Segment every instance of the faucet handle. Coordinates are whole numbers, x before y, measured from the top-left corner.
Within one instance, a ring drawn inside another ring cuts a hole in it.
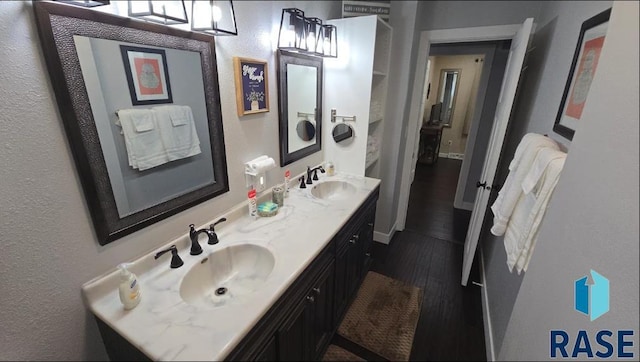
[[[170,266],[172,268],[178,268],[182,266],[184,264],[178,253],[177,247],[175,245],[171,245],[169,248],[159,252],[155,254],[154,259],[157,259],[156,260],[163,255],[168,252],[171,252],[172,256]]]
[[[300,183],[299,189],[300,188],[302,189],[306,188],[305,182],[305,178],[303,174],[299,179]]]

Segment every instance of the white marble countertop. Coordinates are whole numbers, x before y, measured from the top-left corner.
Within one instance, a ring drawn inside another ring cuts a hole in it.
[[[311,188],[299,189],[296,181],[292,179],[290,193],[276,216],[254,219],[248,216],[248,207],[245,201],[226,213],[216,216],[211,222],[223,216],[229,220],[215,228],[221,242],[215,245],[200,242],[204,252],[196,257],[189,254],[190,241],[187,234],[177,239],[169,241],[161,247],[135,260],[130,270],[136,274],[141,288],[141,303],[135,308],[126,312],[120,302],[118,293],[119,277],[116,269],[87,282],[82,288],[85,302],[93,313],[146,355],[153,360],[219,360],[224,359],[313,260],[342,227],[380,183],[377,179],[341,174],[329,177],[324,174],[314,184],[330,180],[344,180],[356,186],[356,192],[345,199],[328,201],[315,198],[310,193]],[[263,246],[273,253],[276,261],[273,270],[262,286],[250,296],[233,299],[223,306],[202,308],[187,304],[181,298],[179,292],[181,280],[190,269],[212,252],[233,245],[247,242]],[[153,257],[155,253],[173,244],[177,246],[184,265],[177,269],[169,269],[170,253],[155,261]]]

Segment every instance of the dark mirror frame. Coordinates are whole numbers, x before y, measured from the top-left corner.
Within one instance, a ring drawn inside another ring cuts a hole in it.
[[[99,243],[103,245],[143,228],[228,191],[229,189],[215,51],[214,36],[186,31],[64,4],[40,1],[34,1],[34,10],[42,48],[64,127],[75,162]],[[74,42],[74,35],[84,36],[173,49],[191,51],[200,53],[207,116],[215,182],[143,210],[121,218],[118,213],[106,165]]]
[[[279,66],[278,68],[279,120],[280,154],[280,162],[281,166],[289,164],[321,150],[322,126],[322,96],[323,64],[322,58],[287,51],[279,50],[278,55]],[[293,152],[289,152],[288,137],[289,132],[296,132],[296,128],[289,130],[288,109],[287,72],[287,64],[294,64],[308,66],[317,68],[316,101],[316,143]]]

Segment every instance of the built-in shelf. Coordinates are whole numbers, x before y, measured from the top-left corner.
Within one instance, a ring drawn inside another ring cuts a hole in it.
[[[374,70],[373,73],[374,76],[386,76],[388,75],[384,72],[376,70]]]
[[[371,166],[376,163],[379,159],[379,155],[377,153],[373,158],[369,159],[366,160],[365,170]]]
[[[383,117],[370,117],[370,119],[369,124],[373,124],[379,122],[383,120]]]

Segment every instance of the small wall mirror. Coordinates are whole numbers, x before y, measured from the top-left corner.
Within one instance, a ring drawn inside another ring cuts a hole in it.
[[[438,97],[438,102],[443,104],[440,111],[441,117],[441,124],[448,127],[451,127],[452,118],[460,75],[461,71],[460,69],[443,69],[441,72]]]
[[[65,4],[35,1],[34,6],[42,46],[56,97],[93,221],[99,243],[103,245],[229,190],[228,183],[217,71],[213,36],[138,21]]]
[[[350,125],[343,123],[342,123],[335,125],[332,131],[332,136],[335,142],[337,143],[344,142],[347,140],[351,139],[353,136],[353,129]]]
[[[278,72],[279,98],[280,138],[280,161],[283,166],[321,150],[322,102],[322,59],[315,57],[280,50],[278,54],[279,64]]]

